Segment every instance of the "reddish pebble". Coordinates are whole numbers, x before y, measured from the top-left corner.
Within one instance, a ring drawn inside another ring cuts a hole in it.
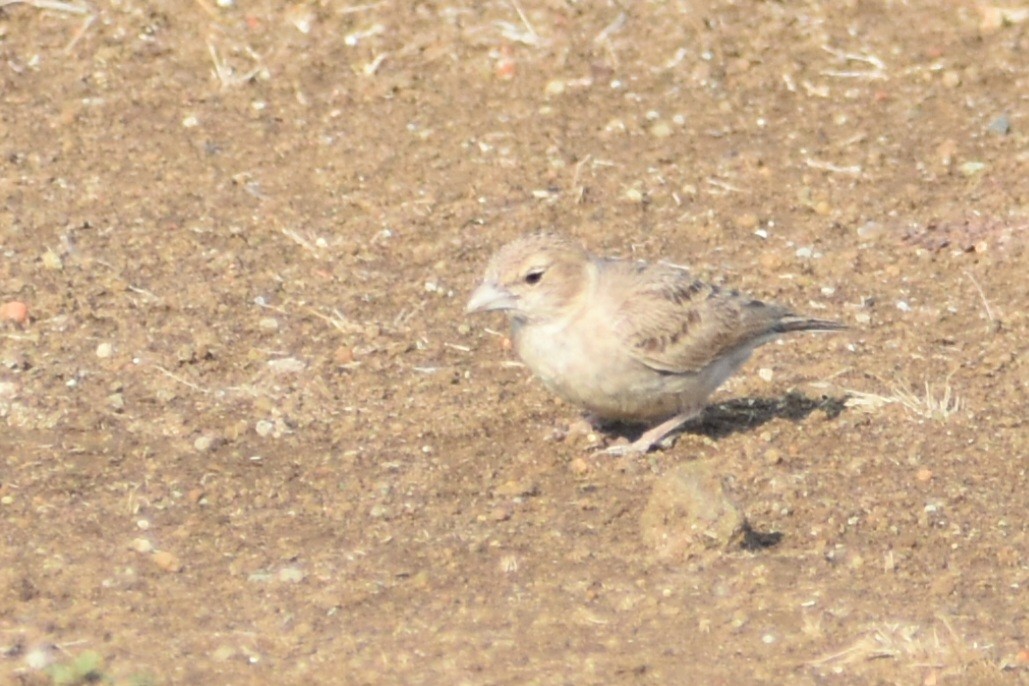
[[[354,362],[354,353],[352,348],[344,345],[340,347],[334,352],[333,357],[336,364],[342,366]]]
[[[28,308],[25,303],[18,301],[10,301],[0,306],[0,320],[5,321],[11,321],[20,324],[25,324],[28,320]]]
[[[514,78],[517,69],[515,61],[508,58],[502,58],[496,63],[495,72],[498,79],[505,80],[509,80]]]

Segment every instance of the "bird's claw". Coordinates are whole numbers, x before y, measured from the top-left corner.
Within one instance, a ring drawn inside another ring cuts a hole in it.
[[[598,451],[598,454],[616,457],[622,457],[632,455],[644,455],[653,448],[653,444],[649,442],[643,443],[636,442],[634,443],[616,444]]]

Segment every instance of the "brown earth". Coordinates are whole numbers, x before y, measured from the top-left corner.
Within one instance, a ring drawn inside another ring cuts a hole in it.
[[[102,674],[120,684],[1009,684],[1029,682],[1027,352],[1029,189],[1029,23],[1024,5],[970,1],[670,2],[305,3],[111,0],[67,5],[0,2],[0,303],[26,303],[30,320],[0,326],[0,684],[70,683]],[[688,263],[700,274],[854,328],[844,335],[799,337],[764,348],[675,446],[639,460],[593,455],[603,438],[565,431],[580,418],[512,363],[500,316],[466,320],[462,308],[491,251],[514,236],[544,226],[581,236],[595,251]],[[678,464],[716,458],[727,487],[765,545],[674,557],[657,555],[640,523],[654,484]]]

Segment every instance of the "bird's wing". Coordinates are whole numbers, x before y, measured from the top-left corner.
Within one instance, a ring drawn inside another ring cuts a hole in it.
[[[788,315],[788,311],[694,279],[686,270],[672,265],[619,262],[605,264],[605,278],[609,292],[618,294],[612,299],[614,330],[626,352],[643,364],[656,370],[673,373],[697,373],[717,359],[746,347],[756,345],[765,337],[774,332],[778,322]]]

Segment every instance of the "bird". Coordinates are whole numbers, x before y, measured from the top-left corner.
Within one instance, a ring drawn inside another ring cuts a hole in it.
[[[630,444],[613,446],[604,451],[616,455],[645,454],[702,412],[708,397],[745,363],[757,347],[788,332],[845,330],[842,323],[798,315],[786,308],[696,279],[686,267],[666,262],[650,262],[594,256],[574,237],[542,230],[522,236],[500,248],[489,261],[484,276],[467,303],[466,314],[501,311],[509,318],[514,348],[520,358],[547,389],[602,423],[639,424],[651,427]]]

